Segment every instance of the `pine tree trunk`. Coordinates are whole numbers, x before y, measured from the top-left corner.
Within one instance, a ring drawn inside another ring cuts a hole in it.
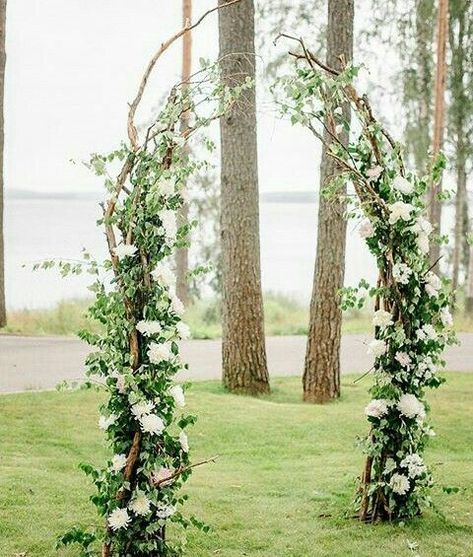
[[[176,291],[177,295],[186,306],[189,300],[189,288],[187,276],[188,268],[188,246],[179,249],[176,253]],[[182,52],[182,82],[188,82],[191,74],[192,58],[192,32],[188,32],[183,35]],[[192,0],[182,0],[182,11],[183,27],[189,21],[190,23],[192,16]],[[188,222],[188,217],[189,209],[186,203],[181,208],[178,215],[178,221],[180,225]],[[180,126],[182,131],[188,127],[189,112],[184,112],[181,117],[181,121]]]
[[[230,391],[251,394],[270,392],[265,346],[260,264],[258,178],[257,169],[256,95],[255,88],[245,91],[230,112],[220,119],[221,147],[221,231],[223,290],[223,329],[222,333],[223,379],[224,386]],[[241,2],[219,11],[219,40],[222,75],[229,86],[243,84],[248,77],[255,79],[254,32],[254,5],[252,0],[241,0]],[[224,4],[227,0],[219,0],[219,4]]]
[[[0,93],[0,328],[6,325],[5,281],[4,237],[3,221],[4,207],[4,173],[3,169],[4,165],[4,84],[6,59],[5,44],[6,22],[6,0],[0,0]]]
[[[341,315],[339,291],[343,286],[345,265],[346,223],[344,216],[345,206],[344,194],[346,190],[340,191],[338,196],[327,200],[323,194],[324,188],[338,172],[324,145],[321,160],[317,248],[310,312],[309,334],[307,343],[303,379],[303,397],[305,401],[321,403],[340,397],[340,371]],[[340,55],[348,61],[353,58],[353,35],[354,5],[353,0],[328,0],[327,52],[327,64],[332,67],[340,68]],[[350,119],[349,106],[344,106],[344,117]],[[346,145],[348,138],[344,131],[339,137]],[[326,132],[326,140],[330,139]]]
[[[434,120],[433,143],[432,149],[434,156],[438,154],[443,147],[444,132],[445,110],[446,56],[446,50],[448,23],[448,0],[439,0],[439,6],[437,32],[437,60],[435,90],[435,107]],[[430,221],[438,234],[441,234],[441,218],[442,204],[438,197],[442,190],[442,185],[441,180],[437,183],[431,185],[429,200],[430,205],[429,212]],[[440,256],[440,245],[436,242],[432,242],[430,250],[430,260],[432,265],[436,265]]]

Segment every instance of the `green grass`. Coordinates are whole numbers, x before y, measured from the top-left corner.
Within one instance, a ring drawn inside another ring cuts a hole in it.
[[[201,517],[214,528],[210,534],[190,530],[187,556],[192,557],[373,557],[379,555],[386,557],[470,557],[473,553],[473,431],[471,427],[471,400],[473,396],[473,375],[449,374],[447,385],[430,396],[437,433],[427,453],[427,461],[434,465],[439,486],[434,492],[434,500],[445,517],[431,511],[408,525],[364,525],[344,517],[354,491],[354,478],[362,467],[362,456],[354,446],[354,437],[367,431],[362,412],[367,400],[366,381],[355,385],[352,377],[344,377],[342,400],[324,407],[300,403],[300,385],[298,379],[278,379],[273,381],[273,395],[256,399],[226,394],[216,382],[196,383],[188,396],[189,406],[199,414],[199,420],[190,437],[194,450],[194,460],[220,454],[216,463],[196,469],[185,489],[191,497],[186,510]],[[76,466],[81,460],[100,464],[107,452],[97,425],[97,405],[104,394],[93,391],[30,393],[0,397],[2,448],[0,466],[0,556],[8,557],[25,551],[29,557],[51,557],[55,537],[74,524],[97,524],[94,508],[87,500],[92,488]],[[460,492],[448,495],[439,488],[443,485],[460,486]],[[60,555],[78,556],[77,550],[69,549]],[[409,550],[408,543],[418,543],[417,551]]]

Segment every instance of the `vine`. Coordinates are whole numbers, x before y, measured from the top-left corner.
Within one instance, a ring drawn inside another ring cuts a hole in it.
[[[80,272],[84,268],[96,278],[91,287],[96,300],[89,310],[90,314],[103,325],[103,334],[93,334],[84,330],[80,336],[97,349],[87,357],[88,375],[104,380],[108,396],[101,408],[99,426],[105,433],[113,453],[105,468],[97,469],[89,465],[80,465],[94,482],[97,492],[91,499],[106,522],[105,531],[90,533],[76,527],[61,537],[61,544],[79,543],[83,549],[82,555],[94,555],[95,542],[102,541],[102,557],[131,555],[160,557],[181,555],[185,544],[168,536],[168,525],[207,527],[195,518],[185,518],[179,509],[187,498],[178,491],[196,466],[215,460],[191,463],[186,428],[195,422],[195,416],[184,412],[186,386],[174,382],[174,375],[187,367],[180,359],[178,341],[189,336],[189,329],[182,319],[184,307],[175,292],[176,277],[171,267],[174,251],[188,242],[189,223],[178,223],[177,215],[186,198],[185,184],[192,173],[205,167],[205,162],[194,158],[185,147],[186,143],[231,106],[244,87],[230,89],[221,82],[217,66],[205,66],[187,82],[173,87],[153,123],[143,131],[135,125],[135,117],[151,74],[162,54],[185,33],[196,27],[210,13],[240,1],[232,0],[207,12],[194,24],[187,23],[185,27],[162,44],[150,61],[140,83],[136,97],[130,105],[127,120],[128,141],[108,155],[92,155],[89,166],[96,174],[104,178],[109,199],[102,204],[103,216],[98,223],[104,229],[110,258],[99,264],[86,252],[82,263],[63,263],[58,266],[63,274]],[[189,125],[181,132],[179,124],[183,113],[187,113]],[[201,144],[213,150],[213,143],[199,134]],[[46,269],[54,263],[46,261]]]
[[[297,60],[295,74],[282,78],[277,85],[284,93],[283,113],[290,115],[292,122],[303,125],[328,146],[328,154],[336,161],[338,170],[326,188],[327,195],[336,195],[341,184],[348,183],[353,192],[348,216],[362,216],[359,231],[376,260],[379,273],[377,285],[370,288],[363,280],[363,292],[375,298],[373,321],[375,338],[369,343],[369,352],[375,356],[374,383],[370,390],[372,399],[364,411],[372,429],[361,445],[367,456],[356,501],[359,519],[363,521],[410,519],[420,514],[423,506],[432,504],[428,489],[433,485],[432,475],[423,458],[424,448],[433,431],[426,421],[428,405],[425,399],[426,389],[439,387],[444,380],[437,372],[443,365],[442,352],[446,344],[453,342],[452,320],[449,310],[450,298],[448,281],[437,276],[429,264],[429,236],[433,227],[425,218],[425,193],[429,184],[434,183],[445,164],[443,156],[433,163],[430,176],[419,178],[405,167],[401,147],[375,117],[366,96],[360,96],[352,83],[359,69],[340,60],[340,69],[331,68],[321,62],[308,50],[302,40],[282,35],[299,43],[300,52],[291,53]],[[346,147],[338,138],[342,130],[351,131],[343,111],[349,105],[355,116],[350,143]],[[347,289],[343,304],[348,307],[358,304],[356,289]]]

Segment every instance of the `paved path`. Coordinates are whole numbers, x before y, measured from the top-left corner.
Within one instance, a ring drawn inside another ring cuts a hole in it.
[[[77,339],[64,337],[25,337],[0,335],[0,392],[11,392],[29,390],[51,389],[64,380],[70,381],[83,379],[85,357],[88,353],[89,347]],[[267,337],[268,362],[271,376],[281,376],[300,375],[304,361],[305,336],[285,336],[283,337]],[[181,347],[183,360],[189,363],[190,369],[185,377],[189,379],[216,379],[220,377],[220,356],[221,344],[219,340],[192,340],[183,342]],[[342,342],[342,372],[364,372],[371,367],[372,360],[366,353],[366,343],[370,338],[368,334],[344,335]],[[473,333],[460,334],[461,346],[449,347],[446,352],[447,368],[456,371],[473,371]]]

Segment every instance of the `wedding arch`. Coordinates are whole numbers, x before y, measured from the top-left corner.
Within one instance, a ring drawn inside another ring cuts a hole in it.
[[[375,356],[373,385],[370,390],[372,398],[364,411],[370,424],[370,431],[362,444],[366,460],[356,501],[358,515],[361,521],[404,520],[419,515],[423,506],[431,504],[429,489],[433,485],[432,473],[423,458],[423,450],[433,431],[426,419],[428,407],[425,397],[426,389],[439,387],[444,379],[438,375],[438,368],[443,366],[442,353],[446,344],[453,341],[452,318],[449,311],[450,299],[448,282],[439,278],[429,263],[429,237],[433,228],[425,218],[425,193],[430,184],[438,179],[444,165],[442,157],[433,162],[430,175],[419,178],[405,167],[401,147],[375,117],[366,95],[359,95],[352,83],[359,69],[340,60],[340,69],[331,68],[317,59],[299,38],[281,35],[297,42],[301,51],[291,54],[297,59],[295,73],[282,78],[277,85],[283,92],[283,112],[291,117],[292,122],[303,125],[325,144],[329,155],[336,163],[336,171],[326,188],[327,195],[336,196],[342,185],[349,184],[354,194],[346,199],[347,215],[362,218],[359,230],[376,262],[379,273],[377,284],[369,289],[369,295],[374,298],[374,338],[369,345],[369,351]],[[356,304],[357,289],[350,289],[345,305]],[[340,140],[340,133],[351,131],[352,136],[347,145]],[[350,108],[356,121],[350,126],[346,117]]]
[[[211,13],[240,0],[231,0],[206,12],[194,24],[190,23],[162,44],[149,62],[127,116],[127,140],[117,150],[105,155],[93,154],[89,167],[104,180],[108,195],[99,224],[104,230],[110,257],[101,264],[85,253],[87,271],[96,277],[91,288],[96,297],[89,314],[103,325],[104,333],[96,334],[84,331],[81,337],[97,349],[87,359],[88,375],[101,377],[106,384],[107,398],[101,408],[99,427],[104,431],[113,454],[104,468],[98,469],[90,465],[80,465],[96,485],[96,493],[91,498],[105,522],[104,531],[90,532],[75,527],[60,538],[63,544],[80,543],[84,555],[92,555],[92,545],[102,541],[102,557],[121,555],[167,557],[181,554],[185,541],[167,537],[168,524],[208,528],[195,518],[185,518],[180,509],[186,498],[178,492],[195,467],[210,461],[191,463],[186,428],[195,422],[195,416],[185,413],[185,386],[174,381],[175,375],[187,367],[180,359],[178,341],[188,336],[189,330],[182,320],[184,308],[175,291],[176,279],[170,263],[176,249],[186,244],[190,224],[177,222],[179,210],[186,201],[185,185],[192,174],[206,165],[185,146],[193,136],[199,135],[199,148],[213,149],[213,143],[200,133],[213,120],[220,117],[233,103],[244,88],[253,84],[230,88],[221,81],[217,65],[206,65],[186,82],[172,87],[162,107],[149,126],[140,130],[134,121],[150,76],[160,58],[174,42],[196,27]],[[61,264],[63,274],[78,272],[80,266]],[[187,124],[183,130],[180,124],[184,112]]]

